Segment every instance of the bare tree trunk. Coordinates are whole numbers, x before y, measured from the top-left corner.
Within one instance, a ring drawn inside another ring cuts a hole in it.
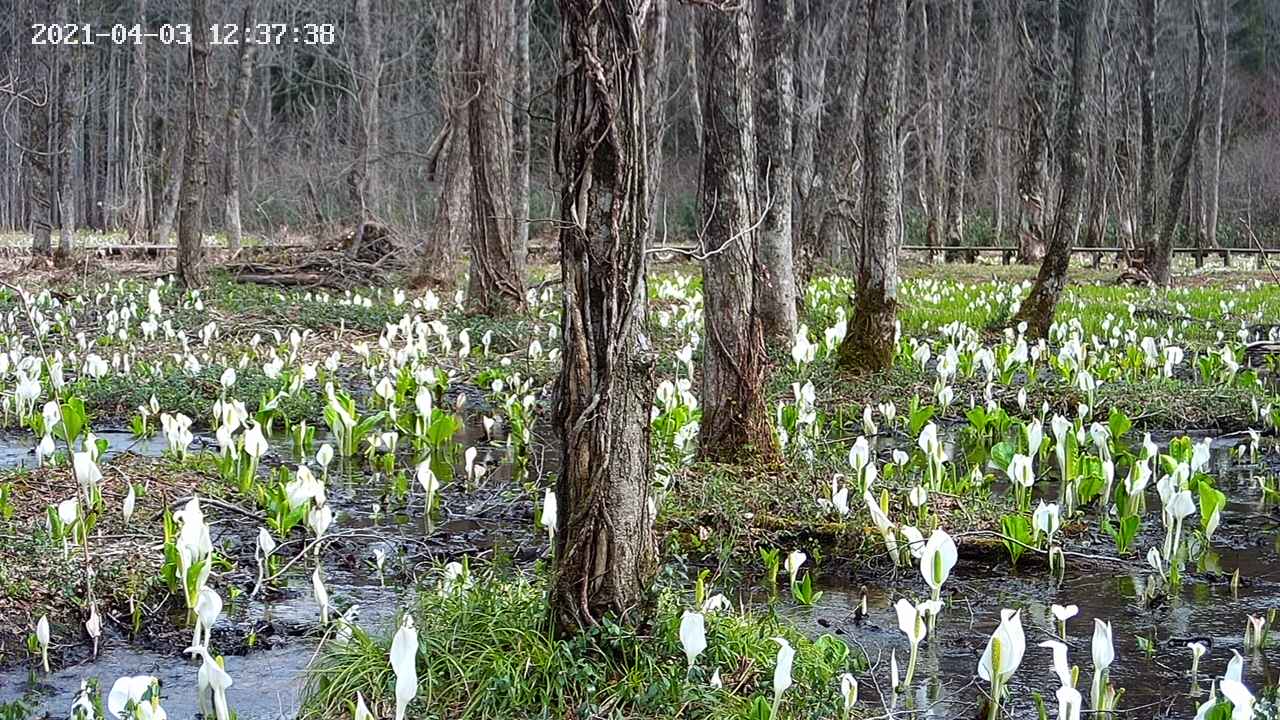
[[[1020,203],[1019,243],[1018,262],[1031,263],[1039,261],[1044,257],[1046,249],[1044,218],[1047,203],[1047,150],[1049,130],[1047,120],[1052,93],[1052,64],[1046,60],[1042,44],[1050,25],[1047,15],[1052,7],[1043,0],[1038,0],[1027,7],[1019,4],[1019,26],[1020,46],[1025,68],[1026,81],[1021,102],[1022,125],[1024,133],[1017,186]]]
[[[825,257],[832,262],[844,262],[856,243],[858,202],[858,182],[863,166],[863,149],[858,129],[861,125],[863,81],[867,62],[867,6],[865,0],[855,0],[848,8],[841,37],[844,47],[834,50],[840,60],[835,72],[829,73],[826,83],[827,106],[818,133],[817,147],[821,149],[815,158],[811,188],[801,211],[800,245],[796,248],[798,276],[809,278],[820,257]]]
[[[1198,145],[1200,129],[1203,119],[1205,86],[1208,67],[1208,51],[1204,28],[1203,0],[1198,0],[1194,14],[1198,47],[1197,77],[1194,92],[1188,112],[1188,117],[1180,135],[1177,153],[1172,170],[1165,214],[1159,234],[1152,238],[1146,249],[1146,268],[1153,282],[1162,286],[1170,286],[1172,279],[1172,263],[1175,231],[1179,220],[1190,168]]]
[[[858,371],[875,371],[890,368],[896,349],[898,254],[903,232],[902,223],[901,148],[897,136],[907,0],[868,0],[867,67],[864,88],[865,105],[863,119],[864,163],[861,237],[855,306],[847,333],[838,350],[837,364],[842,368]]]
[[[920,156],[922,173],[920,198],[926,218],[926,245],[929,249],[926,257],[929,264],[938,260],[936,248],[941,244],[945,220],[944,213],[946,146],[945,106],[943,100],[946,89],[937,87],[949,72],[946,58],[947,38],[942,39],[942,49],[932,48],[928,2],[919,2],[918,29],[921,41],[925,111],[921,113],[925,124],[921,136],[922,146]]]
[[[650,245],[657,230],[659,199],[663,192],[663,169],[667,116],[667,95],[668,89],[666,53],[667,31],[669,16],[668,0],[654,0],[644,24],[643,40],[645,59],[645,98],[644,103],[648,133],[648,152],[647,159],[651,190],[648,198],[650,206],[648,227],[650,234]]]
[[[146,237],[149,218],[148,208],[149,204],[146,156],[148,147],[146,114],[148,91],[148,79],[146,42],[139,42],[134,45],[134,55],[131,69],[129,106],[130,140],[128,175],[130,179],[129,189],[133,194],[129,219],[129,241],[134,243],[143,241]],[[135,7],[134,23],[141,27],[146,27],[146,0],[137,0]]]
[[[171,125],[172,130],[168,132],[161,164],[165,171],[165,181],[162,188],[154,231],[154,242],[162,244],[168,242],[176,220],[184,174],[184,145],[187,132],[179,125]]]
[[[177,270],[181,282],[188,288],[201,286],[204,281],[204,250],[203,246],[204,204],[208,181],[209,107],[209,44],[206,0],[192,0],[189,93],[186,136],[186,147],[179,200]]]
[[[965,102],[969,94],[970,54],[968,46],[973,0],[953,0],[949,10],[951,16],[948,29],[949,83],[947,98],[948,116],[953,119],[948,128],[947,146],[945,206],[944,210],[947,244],[951,246],[963,246],[965,238],[966,191],[968,180],[969,149],[968,144],[970,114]]]
[[[643,40],[646,24],[638,0],[560,0],[563,64],[557,87],[560,160],[563,177],[560,235],[564,298],[562,323],[563,353],[557,418],[564,440],[556,492],[561,511],[550,602],[555,627],[567,635],[598,624],[606,612],[627,623],[643,620],[651,606],[647,594],[657,569],[657,550],[649,499],[651,475],[649,410],[654,390],[654,359],[643,336],[647,306],[645,252],[649,235],[649,193]]]
[[[705,81],[699,67],[698,35],[697,31],[685,34],[688,40],[686,62],[687,62],[686,75],[689,81],[689,95],[691,107],[690,113],[695,136],[696,148],[700,156],[705,152],[705,138],[704,115],[702,105],[702,94],[705,89],[699,85],[700,81]]]
[[[829,27],[826,14],[818,12],[819,3],[814,0],[802,0],[803,17],[800,29],[796,79],[797,105],[793,144],[793,177],[796,201],[793,210],[793,264],[798,286],[802,287],[812,271],[813,257],[806,249],[814,247],[816,243],[805,239],[816,235],[820,217],[816,211],[815,183],[817,176],[815,168],[817,142],[826,97]]]
[[[530,68],[529,26],[530,18],[530,0],[513,0],[513,25],[514,43],[512,75],[513,89],[511,114],[512,122],[512,165],[513,251],[517,258],[526,256],[529,241],[530,227]]]
[[[1086,180],[1084,129],[1094,65],[1094,53],[1091,35],[1093,0],[1078,0],[1074,9],[1071,85],[1067,101],[1067,119],[1059,155],[1062,168],[1062,189],[1048,249],[1030,294],[1014,318],[1015,323],[1026,321],[1026,334],[1033,339],[1045,337],[1053,320],[1056,304],[1066,283],[1074,229]]]
[[[471,266],[467,302],[471,312],[499,315],[524,307],[523,262],[517,255],[512,236],[510,178],[508,147],[509,129],[504,125],[506,114],[501,106],[508,101],[501,95],[502,59],[506,49],[498,45],[499,36],[491,31],[501,21],[500,0],[480,0],[464,13],[467,28],[465,68],[468,82],[475,90],[468,106],[468,138],[472,176],[472,205]]]
[[[437,60],[438,75],[443,78],[440,97],[445,123],[433,154],[428,162],[428,179],[440,183],[434,215],[414,284],[450,288],[455,285],[457,277],[456,262],[468,240],[472,225],[472,174],[468,133],[468,101],[473,91],[465,74],[458,71],[463,67],[465,30],[462,16],[465,6],[459,5],[442,11]]]
[[[380,134],[380,77],[382,69],[378,47],[374,42],[373,20],[369,0],[354,0],[354,12],[357,28],[357,45],[352,66],[353,82],[356,89],[356,107],[352,108],[353,121],[352,125],[354,156],[347,180],[350,196],[358,214],[356,237],[350,249],[354,256],[362,243],[365,225],[376,215],[380,194],[378,171]]]
[[[1213,146],[1212,171],[1206,220],[1209,246],[1215,248],[1220,247],[1217,233],[1219,220],[1221,179],[1223,147],[1224,106],[1227,68],[1227,21],[1230,10],[1228,0],[1221,0],[1219,10],[1219,18],[1217,42],[1218,56],[1218,69]]]
[[[704,111],[705,132],[700,203],[703,228],[705,331],[703,362],[703,412],[700,429],[700,456],[713,461],[738,460],[753,453],[770,457],[775,452],[764,399],[765,358],[762,321],[757,306],[759,294],[755,287],[759,217],[755,181],[757,162],[753,93],[743,91],[754,86],[753,30],[752,4],[747,3],[733,9],[703,8],[700,20],[702,63],[706,81]]]
[[[238,48],[238,57],[233,65],[234,81],[231,90],[226,118],[226,158],[224,174],[228,239],[228,248],[234,251],[240,248],[243,234],[240,204],[240,188],[242,175],[241,138],[241,122],[249,91],[253,70],[254,43],[241,42]],[[254,27],[253,2],[245,2],[241,27]]]
[[[49,55],[36,46],[26,46],[28,66],[26,93],[31,102],[27,119],[26,160],[30,168],[28,190],[30,209],[29,227],[32,235],[32,247],[35,254],[48,256],[52,253],[52,214],[51,193],[53,182],[51,162],[50,114],[54,106],[55,73],[49,62]],[[25,17],[25,24],[41,21],[39,9],[32,8],[31,13]]]
[[[788,346],[796,331],[797,321],[796,297],[797,293],[792,250],[792,154],[795,95],[793,86],[795,11],[794,0],[763,0],[757,41],[762,67],[759,86],[760,108],[757,138],[758,152],[759,192],[765,195],[764,219],[760,230],[757,269],[760,274],[755,280],[758,304],[766,340]]]
[[[1156,0],[1138,0],[1138,11],[1140,40],[1138,56],[1139,100],[1141,120],[1140,170],[1138,196],[1139,210],[1138,242],[1149,248],[1152,241],[1155,223],[1156,192],[1155,188],[1156,150],[1154,110],[1156,35]]]
[[[76,223],[76,211],[73,166],[73,155],[75,148],[75,132],[80,99],[79,83],[76,68],[72,63],[73,54],[78,55],[78,46],[60,48],[58,77],[59,93],[58,122],[58,156],[57,190],[60,239],[57,255],[65,258],[71,254]],[[56,11],[59,23],[65,26],[70,21],[67,0],[57,0]]]

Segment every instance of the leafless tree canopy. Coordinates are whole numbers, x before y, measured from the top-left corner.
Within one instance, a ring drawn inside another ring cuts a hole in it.
[[[10,79],[0,107],[0,228],[29,234],[37,250],[70,252],[74,229],[116,232],[133,241],[172,242],[182,195],[198,194],[203,236],[236,244],[240,237],[327,237],[371,221],[393,229],[426,259],[423,281],[448,282],[458,273],[446,271],[487,227],[510,246],[513,271],[522,270],[525,245],[553,238],[560,200],[555,165],[554,102],[563,16],[553,0],[496,3],[492,18],[478,2],[270,0],[252,3],[251,21],[289,29],[252,49],[213,32],[204,78],[192,77],[190,43],[96,39],[93,45],[33,44],[33,26],[65,18],[109,34],[114,26],[159,29],[192,22],[191,0],[14,0],[0,27],[1,72]],[[1248,217],[1264,242],[1275,243],[1280,206],[1280,4],[1263,0],[1108,0],[1091,12],[1097,70],[1083,113],[1083,194],[1075,217],[1066,219],[1073,242],[1132,248],[1131,261],[1158,268],[1165,248],[1244,245],[1240,221]],[[1071,26],[1082,0],[916,0],[907,4],[900,61],[899,119],[893,130],[902,200],[899,218],[904,244],[1016,246],[1023,261],[1039,260],[1058,221],[1070,111]],[[869,0],[753,0],[749,4],[754,76],[735,91],[753,94],[759,160],[751,171],[764,217],[758,249],[767,267],[760,288],[768,336],[782,336],[794,328],[792,276],[805,277],[819,263],[856,264],[863,230],[865,77],[876,60],[866,30]],[[698,207],[711,70],[696,45],[701,11],[742,3],[672,2],[645,21],[648,67],[645,104],[651,131],[652,219],[658,238],[691,243],[704,231]],[[488,83],[467,71],[464,22],[486,17]],[[491,140],[479,169],[468,149],[470,105],[479,101]],[[246,2],[209,3],[207,23],[223,28],[245,22]],[[207,116],[190,128],[191,88],[207,81]],[[477,175],[505,196],[476,212]],[[207,168],[207,183],[182,192],[191,162]],[[207,135],[207,158],[186,158],[195,131]]]

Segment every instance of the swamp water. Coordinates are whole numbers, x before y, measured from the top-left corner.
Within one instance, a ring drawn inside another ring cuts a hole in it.
[[[975,556],[961,544],[961,559],[943,591],[951,603],[938,620],[936,633],[923,643],[913,689],[894,698],[888,691],[889,650],[896,649],[900,666],[905,668],[909,648],[898,628],[892,605],[899,597],[919,598],[925,590],[914,566],[887,578],[884,568],[844,577],[820,576],[825,594],[816,608],[787,607],[783,612],[812,635],[831,631],[868,655],[873,669],[860,675],[861,704],[875,715],[884,707],[932,718],[977,717],[976,703],[985,687],[976,674],[977,662],[1002,608],[1022,608],[1028,650],[1012,681],[1004,708],[1018,719],[1037,717],[1031,693],[1043,693],[1051,717],[1054,709],[1050,652],[1036,644],[1057,635],[1048,607],[1053,603],[1079,605],[1080,613],[1068,622],[1069,662],[1080,667],[1079,687],[1087,698],[1092,669],[1090,646],[1094,618],[1112,621],[1116,659],[1111,668],[1112,683],[1125,691],[1119,707],[1130,717],[1190,717],[1212,678],[1222,673],[1234,647],[1240,649],[1247,616],[1280,606],[1280,517],[1263,505],[1252,476],[1268,469],[1230,459],[1231,441],[1215,442],[1211,471],[1229,498],[1208,568],[1188,568],[1179,592],[1150,606],[1142,602],[1150,570],[1140,557],[1110,563],[1068,556],[1064,580],[1057,582],[1030,555],[1012,572],[1003,553]],[[375,633],[387,631],[399,609],[410,600],[391,558],[396,551],[403,568],[421,571],[440,558],[487,554],[498,546],[526,561],[537,555],[528,498],[511,501],[500,496],[511,477],[497,447],[481,448],[491,470],[483,484],[492,490],[458,497],[446,490],[443,516],[429,538],[419,506],[375,518],[371,509],[381,490],[353,478],[330,481],[329,494],[337,516],[332,534],[340,535],[324,553],[326,585],[339,610],[359,604],[359,625]],[[275,720],[295,717],[305,669],[317,649],[319,612],[302,562],[281,589],[268,597],[229,603],[214,635],[215,649],[252,628],[260,635],[256,647],[226,654],[227,670],[235,681],[227,696],[241,720]],[[42,678],[22,665],[0,674],[0,703],[26,698],[36,717],[64,718],[82,679],[96,676],[106,689],[120,675],[147,673],[160,677],[170,718],[194,718],[197,713],[194,683],[196,665],[172,649],[148,649],[107,630],[100,653]],[[1245,683],[1256,690],[1277,679],[1280,647],[1246,655]],[[1090,516],[1086,532],[1067,541],[1067,551],[1112,556],[1115,548]],[[1160,543],[1159,502],[1152,493],[1137,549]],[[113,447],[154,456],[163,450],[163,441],[135,444],[127,433],[101,433]],[[1200,697],[1189,696],[1190,640],[1210,647],[1200,666]],[[378,545],[389,554],[385,588],[369,558]],[[0,447],[0,462],[32,462],[26,447]],[[867,588],[869,615],[861,624],[853,621],[863,585]],[[1154,638],[1155,650],[1151,658],[1138,648],[1136,635]],[[1237,593],[1230,589],[1230,575],[1238,567],[1243,578]],[[468,425],[465,441],[476,445],[475,429]]]
[[[510,463],[499,463],[506,446],[487,442],[483,427],[470,421],[454,439],[465,447],[478,446],[477,464],[489,469],[473,489],[463,492],[460,480],[444,488],[434,530],[428,535],[421,490],[413,481],[407,505],[386,511],[385,479],[371,484],[366,476],[331,469],[326,496],[336,515],[322,554],[324,582],[329,595],[331,617],[357,605],[357,624],[376,633],[392,626],[399,611],[413,601],[406,577],[425,572],[435,563],[464,556],[485,557],[499,547],[519,560],[537,556],[531,503],[504,497],[511,483]],[[273,589],[248,598],[255,571],[251,549],[259,526],[264,524],[211,504],[207,508],[214,545],[228,548],[231,555],[249,554],[249,569],[216,584],[226,604],[213,633],[212,649],[225,656],[226,670],[233,680],[227,699],[241,720],[282,720],[296,717],[306,669],[318,648],[320,611],[309,578],[315,562],[301,558]],[[195,678],[199,664],[180,653],[186,643],[134,642],[109,621],[104,627],[96,660],[87,644],[70,649],[71,663],[45,676],[23,659],[0,674],[0,705],[22,700],[32,712],[31,718],[66,718],[83,679],[98,678],[104,696],[118,676],[148,674],[160,678],[165,709],[172,719],[198,717]],[[156,458],[167,449],[162,435],[138,441],[127,431],[96,432],[111,444],[102,462],[125,452]],[[0,467],[33,467],[36,461],[30,435],[0,436]],[[267,454],[263,467],[293,463],[285,437],[275,438],[284,455]],[[300,546],[295,530],[294,540],[280,543],[282,567]],[[217,453],[216,440],[198,434],[191,447]],[[376,547],[387,553],[384,574],[380,577],[372,556]],[[226,593],[225,584],[237,584],[246,592],[233,602]],[[180,624],[182,617],[165,615],[153,622]],[[317,432],[315,447],[331,439]],[[463,468],[458,465],[454,477],[462,478]],[[252,648],[245,640],[254,635]]]
[[[1222,675],[1235,648],[1245,656],[1245,684],[1255,691],[1275,682],[1280,671],[1280,648],[1274,642],[1263,651],[1244,652],[1243,639],[1247,618],[1280,606],[1280,515],[1263,505],[1254,477],[1266,468],[1231,459],[1232,440],[1215,441],[1208,471],[1228,498],[1205,568],[1186,567],[1180,590],[1149,604],[1143,600],[1152,569],[1141,559],[1147,548],[1161,544],[1164,533],[1153,483],[1149,489],[1143,530],[1133,546],[1140,552],[1125,562],[1106,562],[1068,556],[1062,582],[1052,579],[1043,561],[1025,554],[1020,568],[1012,571],[1004,551],[975,558],[960,541],[960,560],[942,591],[951,601],[937,621],[936,634],[923,641],[912,689],[894,697],[890,690],[890,653],[895,650],[900,669],[905,670],[911,648],[899,628],[892,604],[900,598],[928,599],[917,567],[901,568],[896,579],[862,577],[826,578],[820,585],[825,594],[816,608],[790,607],[785,614],[809,633],[833,632],[866,652],[873,669],[859,676],[862,702],[881,712],[915,710],[915,716],[935,718],[978,718],[978,700],[989,686],[977,676],[978,662],[1004,608],[1021,609],[1027,650],[1011,682],[1001,708],[1016,718],[1037,718],[1032,692],[1042,694],[1049,717],[1055,717],[1057,680],[1052,671],[1052,652],[1038,643],[1059,638],[1050,605],[1077,605],[1080,613],[1067,622],[1068,663],[1079,667],[1078,687],[1087,701],[1092,674],[1091,643],[1095,618],[1111,622],[1116,657],[1109,671],[1113,686],[1125,689],[1118,708],[1128,717],[1193,717],[1197,705],[1206,699],[1211,680]],[[1111,538],[1097,531],[1096,513],[1090,513],[1086,533],[1065,540],[1066,551],[1107,557],[1116,553]],[[1186,644],[1195,641],[1209,648],[1199,665],[1199,695],[1191,696],[1191,654]],[[869,615],[859,624],[853,620],[865,584]],[[1150,658],[1137,644],[1138,635],[1154,640]],[[1237,592],[1231,591],[1231,575],[1238,568],[1242,578]]]

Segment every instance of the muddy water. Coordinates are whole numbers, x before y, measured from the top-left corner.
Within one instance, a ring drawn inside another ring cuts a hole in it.
[[[1280,604],[1280,513],[1263,505],[1251,475],[1260,469],[1233,464],[1223,443],[1215,445],[1214,462],[1218,485],[1231,499],[1203,566],[1188,569],[1179,593],[1150,604],[1142,602],[1151,571],[1141,559],[1117,564],[1068,557],[1064,580],[1056,583],[1043,567],[1024,557],[1022,569],[1010,573],[1006,555],[967,557],[962,543],[960,561],[944,589],[950,605],[939,619],[935,636],[924,640],[913,688],[895,697],[889,692],[890,652],[896,650],[900,670],[905,671],[910,648],[898,627],[892,604],[900,597],[924,599],[928,590],[914,568],[901,570],[898,578],[863,576],[823,578],[824,597],[815,609],[790,608],[787,614],[814,632],[834,632],[866,651],[874,668],[859,678],[864,696],[872,705],[916,710],[925,717],[973,717],[986,686],[977,677],[977,664],[1002,608],[1022,609],[1027,653],[1011,684],[1014,717],[1036,718],[1032,692],[1041,693],[1053,717],[1057,684],[1050,651],[1036,645],[1057,635],[1050,604],[1077,605],[1080,613],[1068,622],[1069,662],[1080,667],[1079,687],[1087,702],[1092,674],[1091,639],[1095,618],[1112,622],[1116,659],[1110,670],[1113,685],[1126,690],[1119,706],[1141,717],[1190,717],[1205,695],[1191,696],[1189,641],[1199,641],[1210,648],[1200,665],[1200,690],[1207,691],[1209,679],[1222,674],[1234,648],[1243,652],[1243,634],[1248,614],[1261,615]],[[1257,691],[1280,675],[1280,648],[1274,643],[1263,652],[1246,653],[1246,685]],[[1114,555],[1114,545],[1105,534],[1068,541],[1067,550],[1098,555]],[[1144,530],[1135,546],[1142,551],[1163,541],[1163,531],[1157,512],[1144,518]],[[867,588],[868,618],[860,624],[853,617],[864,584]],[[1138,648],[1136,636],[1154,638],[1156,648],[1150,658]],[[1238,592],[1231,591],[1230,575],[1238,568],[1242,579]],[[1154,493],[1148,500],[1148,509],[1160,508]]]
[[[454,470],[455,480],[443,487],[439,513],[429,522],[423,511],[421,490],[414,484],[406,501],[388,500],[386,480],[359,470],[338,469],[337,460],[326,490],[336,518],[321,560],[333,615],[357,606],[357,623],[377,633],[393,626],[398,612],[412,601],[414,579],[428,576],[435,564],[462,556],[483,557],[502,551],[521,559],[531,559],[538,551],[540,536],[533,533],[532,504],[514,484],[503,441],[489,439],[478,419],[467,424],[455,439],[462,447],[478,446],[477,464],[486,468],[479,478],[466,483],[461,462]],[[309,580],[316,561],[300,560],[277,587],[252,600],[247,597],[255,582],[253,560],[240,560],[241,568],[213,580],[227,605],[213,632],[213,649],[226,655],[227,670],[235,682],[228,692],[228,701],[241,720],[272,720],[296,716],[304,672],[318,645],[320,611]],[[0,705],[23,699],[37,717],[65,718],[82,680],[97,677],[105,693],[118,676],[151,673],[162,680],[164,705],[171,718],[196,718],[195,678],[198,665],[180,654],[187,643],[177,640],[144,646],[119,634],[108,624],[97,659],[91,659],[88,646],[70,649],[66,656],[79,659],[47,676],[33,676],[25,665],[0,673]],[[207,506],[215,545],[240,558],[254,541],[258,524]],[[128,432],[98,432],[111,443],[108,458],[125,451],[156,457],[166,449],[162,437],[135,442]],[[0,467],[32,466],[35,460],[29,436],[0,437]],[[295,463],[286,437],[276,436],[264,466]],[[283,563],[299,551],[297,530],[292,545],[279,551]],[[388,557],[381,576],[373,560],[376,547]],[[198,436],[192,447],[217,449],[211,437]],[[235,585],[245,592],[233,603],[227,589]],[[179,625],[183,619],[163,617],[152,620]],[[252,648],[245,645],[250,633],[256,638]]]

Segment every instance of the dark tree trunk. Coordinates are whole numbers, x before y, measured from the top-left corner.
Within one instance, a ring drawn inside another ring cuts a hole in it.
[[[764,399],[765,354],[756,287],[759,210],[755,180],[757,164],[753,94],[742,90],[754,87],[752,4],[746,3],[733,9],[703,8],[700,20],[702,66],[706,82],[703,106],[705,131],[700,204],[702,238],[705,316],[702,391],[703,412],[700,429],[700,455],[714,461],[735,461],[754,454],[770,456],[775,452]]]
[[[647,306],[645,252],[649,235],[649,192],[643,39],[645,23],[638,0],[560,0],[563,60],[557,88],[560,162],[562,175],[560,239],[564,294],[562,323],[563,353],[557,418],[564,440],[556,492],[561,511],[550,600],[555,627],[568,635],[598,624],[605,614],[629,623],[643,619],[651,605],[647,595],[657,568],[656,543],[649,500],[651,477],[649,410],[654,390],[654,358],[643,335]]]
[[[864,88],[863,132],[864,158],[862,222],[855,305],[846,336],[838,350],[839,367],[858,371],[884,370],[891,366],[896,349],[897,261],[902,235],[902,189],[900,181],[901,151],[897,136],[906,0],[868,0],[867,67]]]
[[[1084,137],[1085,117],[1094,67],[1094,54],[1091,33],[1093,0],[1078,0],[1074,12],[1074,21],[1070,93],[1067,99],[1067,118],[1060,152],[1062,187],[1048,249],[1030,294],[1014,318],[1015,323],[1023,321],[1027,323],[1026,335],[1033,338],[1045,337],[1053,320],[1056,304],[1065,285],[1075,226],[1086,180]]]
[[[199,287],[204,281],[204,249],[203,244],[204,204],[208,180],[209,108],[209,28],[206,0],[192,0],[189,94],[186,135],[186,145],[178,212],[178,236],[177,269],[179,277],[185,287]]]
[[[1162,286],[1170,286],[1172,279],[1172,264],[1175,232],[1181,213],[1190,168],[1199,143],[1199,135],[1204,113],[1206,79],[1208,68],[1208,50],[1204,27],[1203,2],[1198,2],[1194,12],[1198,49],[1198,58],[1194,92],[1188,111],[1188,117],[1180,136],[1171,176],[1166,206],[1161,229],[1149,242],[1146,251],[1146,268],[1153,282]]]
[[[236,61],[232,66],[234,80],[230,94],[226,119],[226,138],[224,178],[226,198],[227,247],[234,251],[241,247],[243,233],[240,203],[240,190],[242,174],[241,139],[241,123],[250,88],[253,68],[254,43],[240,43]],[[253,27],[253,2],[247,2],[243,10],[241,27]]]
[[[758,37],[758,56],[762,59],[759,88],[760,108],[757,138],[758,150],[759,194],[767,204],[760,230],[757,286],[758,308],[767,341],[788,346],[796,332],[797,320],[796,295],[797,291],[792,252],[793,146],[795,17],[795,0],[763,0]]]
[[[467,303],[471,312],[492,315],[501,315],[524,306],[524,292],[522,271],[523,258],[518,257],[513,237],[510,183],[509,128],[504,124],[507,114],[502,106],[510,100],[502,95],[503,60],[507,49],[499,45],[500,33],[493,32],[502,15],[501,0],[480,0],[464,13],[467,28],[466,39],[465,76],[473,91],[468,107],[467,137],[470,151],[473,227],[470,240],[471,264]]]

